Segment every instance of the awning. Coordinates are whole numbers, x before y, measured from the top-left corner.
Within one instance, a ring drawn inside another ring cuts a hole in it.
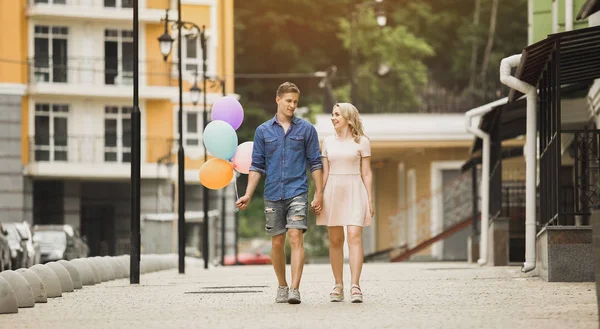
[[[582,20],[587,18],[591,15],[599,11],[600,11],[600,0],[587,0],[582,7],[579,12],[576,18],[578,20]]]
[[[558,58],[558,76],[561,86],[586,82],[590,82],[600,77],[600,26],[587,28],[553,34],[542,40],[523,49],[521,60],[516,72],[515,77],[532,85],[537,86],[542,74],[554,56]],[[509,102],[514,102],[523,95],[512,88],[509,93]]]

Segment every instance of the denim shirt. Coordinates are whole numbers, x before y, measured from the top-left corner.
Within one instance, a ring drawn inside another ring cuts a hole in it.
[[[288,199],[309,191],[306,170],[308,164],[311,172],[322,169],[322,163],[317,132],[313,125],[302,119],[294,117],[286,133],[276,117],[262,124],[256,129],[250,171],[256,171],[266,176],[264,198],[270,201],[276,201]]]

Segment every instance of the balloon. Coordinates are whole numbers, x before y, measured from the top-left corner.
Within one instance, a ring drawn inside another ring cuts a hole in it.
[[[212,108],[211,116],[212,120],[221,120],[226,122],[232,126],[236,130],[241,126],[244,116],[244,114],[242,106],[237,99],[231,96],[224,96],[215,101]]]
[[[213,190],[220,189],[227,186],[231,181],[233,177],[233,169],[231,163],[218,158],[214,158],[209,160],[201,166],[199,174],[200,182],[206,187]]]
[[[249,174],[249,170],[251,165],[252,160],[253,142],[244,142],[238,146],[235,154],[232,160],[233,166],[237,172],[245,174]]]
[[[238,142],[238,139],[235,131],[232,126],[225,122],[220,120],[216,120],[209,123],[204,130],[203,143],[209,152],[216,157],[225,160],[230,160],[235,154]]]

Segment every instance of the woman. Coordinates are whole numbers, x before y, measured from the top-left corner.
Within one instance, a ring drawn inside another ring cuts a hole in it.
[[[351,103],[338,103],[333,108],[331,120],[336,132],[334,136],[327,137],[323,142],[322,150],[324,182],[322,209],[317,209],[317,225],[327,225],[330,243],[330,261],[335,281],[335,285],[330,295],[330,301],[337,302],[344,300],[343,281],[343,262],[344,226],[347,226],[349,254],[351,275],[351,303],[362,303],[363,297],[359,282],[363,264],[362,227],[371,225],[374,213],[370,159],[371,151],[369,141],[365,135],[358,111]]]

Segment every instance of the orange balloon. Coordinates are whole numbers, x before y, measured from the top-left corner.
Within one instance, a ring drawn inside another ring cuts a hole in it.
[[[233,177],[233,167],[231,163],[227,161],[218,158],[214,158],[209,160],[201,166],[199,174],[200,182],[206,187],[213,190],[220,189],[227,186],[231,181]]]

